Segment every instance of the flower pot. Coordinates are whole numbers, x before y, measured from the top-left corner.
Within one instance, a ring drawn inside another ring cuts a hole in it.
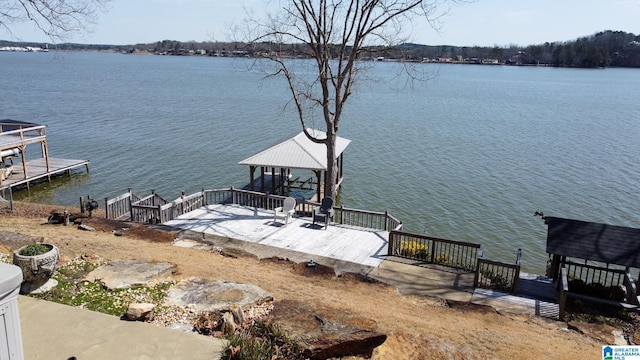
[[[13,252],[13,263],[21,268],[23,275],[23,281],[21,291],[22,294],[28,293],[40,288],[46,283],[48,282],[56,270],[59,259],[59,252],[57,247],[51,244],[41,244],[45,246],[50,250],[45,253],[37,255],[20,255],[20,251],[27,246],[25,246]]]

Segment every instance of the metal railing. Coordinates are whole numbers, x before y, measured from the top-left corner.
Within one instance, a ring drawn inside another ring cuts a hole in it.
[[[519,248],[515,263],[509,263],[491,260],[483,258],[481,254],[478,258],[476,272],[474,280],[474,288],[482,288],[500,291],[505,291],[513,294],[517,293],[520,274],[521,262],[521,250]]]
[[[438,238],[419,234],[397,231],[391,231],[389,235],[388,255],[408,258],[425,262],[443,265],[468,271],[475,271],[477,267],[477,261],[481,248],[480,244],[471,243]]]
[[[563,264],[566,268],[567,274],[569,281],[569,292],[574,293],[583,294],[599,298],[623,302],[636,297],[635,282],[629,273],[626,269],[607,268],[601,266],[565,260]]]

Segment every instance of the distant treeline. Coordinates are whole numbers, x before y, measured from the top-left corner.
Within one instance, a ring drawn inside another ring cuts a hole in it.
[[[470,63],[487,64],[536,65],[563,67],[598,68],[607,67],[640,67],[640,35],[618,31],[603,31],[590,36],[583,37],[573,41],[544,43],[539,45],[498,47],[463,47],[442,45],[437,46],[414,44],[403,44],[393,48],[381,47],[370,47],[362,54],[361,59],[396,61]],[[166,55],[187,55],[261,57],[277,54],[294,58],[308,58],[305,46],[300,44],[277,44],[271,43],[247,44],[235,42],[183,42],[171,40],[164,40],[149,44],[121,45],[93,45],[66,43],[58,44],[48,44],[49,49],[56,50],[114,51],[125,53],[150,53]],[[0,40],[0,46],[20,46],[45,47],[42,43],[9,42]]]

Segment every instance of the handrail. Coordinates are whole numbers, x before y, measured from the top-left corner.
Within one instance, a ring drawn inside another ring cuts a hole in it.
[[[521,266],[519,262],[513,263],[508,263],[481,258],[478,258],[477,266],[474,281],[474,287],[490,289],[495,289],[501,291],[507,291],[513,294],[517,293]]]
[[[388,255],[393,256],[398,256],[431,263],[439,264],[469,271],[475,271],[477,266],[477,260],[481,245],[474,243],[438,238],[425,235],[392,230],[389,235]]]
[[[595,265],[577,263],[569,260],[565,260],[564,263],[567,269],[568,276],[573,279],[582,281],[585,285],[590,284],[599,284],[605,287],[615,286],[614,287],[623,285],[624,277],[626,273],[626,269],[607,268]]]
[[[270,210],[281,206],[286,197],[264,193],[232,188],[204,190],[200,192],[188,195],[183,195],[179,198],[171,202],[167,201],[155,193],[140,199],[134,200],[130,199],[131,216],[132,222],[142,218],[141,222],[165,222],[173,219],[185,213],[210,204],[234,204],[255,207]],[[392,231],[401,230],[403,225],[401,221],[386,212],[378,212],[348,208],[342,206],[333,208],[336,213],[334,221],[341,224],[379,230]],[[319,207],[320,203],[305,200],[296,202],[297,212],[310,214],[315,206]],[[110,200],[106,200],[107,206],[118,201],[124,201],[126,194]],[[108,211],[108,217],[113,218],[111,214],[115,215],[116,211]],[[134,214],[139,207],[138,214]],[[155,207],[154,211],[150,206]]]
[[[19,134],[27,132],[40,130],[46,128],[46,126],[45,125],[41,125],[39,126],[35,126],[27,128],[22,128],[14,130],[0,132],[1,135],[10,135]],[[38,136],[44,136],[44,135],[38,132]]]
[[[205,194],[207,204],[234,204],[257,207],[269,210],[282,206],[282,201],[287,197],[240,189],[229,188],[227,189],[203,190]],[[334,221],[341,224],[380,230],[397,230],[402,228],[402,222],[385,212],[378,212],[341,207],[334,207],[335,212]],[[320,206],[320,203],[307,200],[297,202],[296,208],[300,213],[307,214],[311,214],[314,207]]]
[[[130,188],[127,192],[112,199],[105,198],[105,217],[108,219],[117,219],[122,217],[131,212],[131,206],[133,195],[133,193]]]

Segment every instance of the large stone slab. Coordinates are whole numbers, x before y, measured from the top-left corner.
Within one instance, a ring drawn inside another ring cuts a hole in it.
[[[167,301],[175,305],[182,306],[193,305],[197,312],[223,311],[228,309],[233,305],[238,305],[242,307],[246,307],[260,304],[273,299],[270,294],[257,286],[249,284],[239,284],[234,282],[222,280],[212,281],[198,278],[194,278],[181,281],[177,284],[171,287],[167,295]]]
[[[85,279],[89,281],[97,281],[101,283],[109,289],[119,289],[137,286],[153,286],[159,283],[172,280],[172,276],[176,269],[175,265],[164,262],[149,262],[145,260],[115,260],[96,269],[87,275]]]
[[[377,325],[375,321],[355,314],[308,302],[288,300],[275,302],[274,308],[268,316],[267,321],[278,326],[282,330],[303,349],[305,356],[312,359],[325,359],[357,355],[372,356],[373,349],[385,342],[387,336],[377,331]]]

